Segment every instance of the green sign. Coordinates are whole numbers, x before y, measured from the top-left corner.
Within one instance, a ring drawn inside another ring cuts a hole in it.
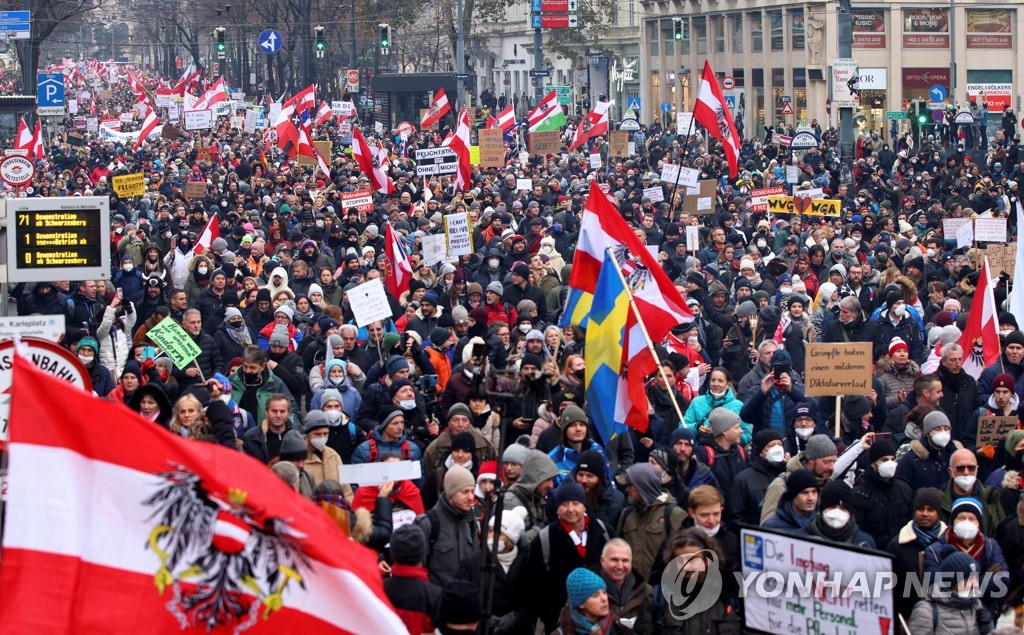
[[[171,317],[167,317],[145,334],[158,345],[171,360],[177,369],[184,368],[194,361],[202,351],[189,334]]]
[[[886,118],[889,119],[903,120],[908,119],[907,113],[902,111],[887,111],[886,114]]]
[[[567,106],[571,104],[571,87],[567,85],[558,85],[554,86],[548,85],[545,88],[545,94],[555,89],[558,102],[558,104]]]

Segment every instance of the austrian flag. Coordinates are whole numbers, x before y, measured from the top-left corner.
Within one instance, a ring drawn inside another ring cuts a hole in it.
[[[7,508],[0,576],[5,587],[0,595],[0,624],[10,633],[225,633],[252,635],[260,633],[408,633],[385,596],[375,553],[350,539],[327,514],[285,484],[263,464],[235,450],[178,436],[117,403],[101,400],[41,370],[17,355],[12,368],[17,390],[11,401]],[[95,434],[92,421],[103,421],[104,435]]]

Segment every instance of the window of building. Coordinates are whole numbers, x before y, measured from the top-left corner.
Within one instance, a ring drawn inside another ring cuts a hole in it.
[[[808,118],[807,107],[806,72],[806,67],[793,68],[794,104],[794,110],[798,120],[804,120]]]
[[[659,39],[656,35],[659,31],[658,22],[654,21],[647,22],[647,28],[649,43],[649,54],[653,57],[659,56]]]
[[[725,53],[725,16],[713,16],[711,19],[712,27],[714,31],[713,35],[714,39],[714,53]]]
[[[804,13],[802,9],[793,9],[789,12],[791,19],[791,38],[793,50],[804,50],[805,44]]]
[[[664,49],[664,54],[666,57],[675,55],[675,48],[676,42],[674,38],[674,24],[672,20],[665,21],[662,21],[662,37],[664,41],[663,45]]]
[[[693,20],[693,28],[696,36],[697,46],[696,54],[700,55],[706,55],[708,51],[707,34],[707,25],[704,17],[695,17]]]
[[[730,16],[732,31],[731,35],[732,43],[732,53],[743,53],[744,48],[743,43],[744,36],[743,23],[743,18],[742,14],[735,14]]]
[[[750,24],[750,28],[752,41],[751,46],[751,52],[756,53],[763,51],[763,21],[761,12],[748,13]]]
[[[771,51],[780,51],[784,50],[783,16],[781,11],[771,11],[768,13],[771,30]]]

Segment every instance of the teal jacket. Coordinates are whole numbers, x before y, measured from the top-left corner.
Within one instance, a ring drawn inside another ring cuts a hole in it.
[[[723,407],[734,412],[739,416],[743,403],[736,398],[732,388],[728,388],[725,395],[721,398],[717,399],[708,393],[696,397],[690,404],[684,416],[684,423],[699,437],[699,427],[708,425],[707,419],[712,410],[718,407]],[[743,431],[741,439],[741,445],[746,446],[751,442],[751,427],[749,423],[741,421],[741,427]]]

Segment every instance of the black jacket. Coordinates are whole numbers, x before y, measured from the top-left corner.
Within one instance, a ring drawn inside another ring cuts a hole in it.
[[[865,320],[861,316],[849,325],[845,325],[837,319],[826,324],[822,341],[827,343],[844,342],[867,342],[879,347],[878,330],[878,324],[871,320]],[[874,355],[875,359],[879,355]]]
[[[499,563],[495,562],[495,570],[493,580],[493,593],[492,616],[498,619],[510,614],[514,623],[511,629],[503,632],[507,635],[531,635],[533,631],[529,615],[528,601],[529,589],[526,583],[527,568],[529,559],[528,545],[520,545],[516,558],[507,573]],[[480,587],[482,583],[482,576],[485,566],[485,552],[481,551],[464,559],[461,563],[455,577],[461,580],[469,581]]]
[[[984,405],[980,397],[976,380],[963,369],[957,374],[950,373],[944,366],[940,365],[936,373],[942,384],[943,396],[939,405],[939,409],[946,414],[950,421],[952,438],[959,441],[969,448],[973,448],[976,441],[977,422],[980,408]]]
[[[880,477],[874,469],[869,468],[860,474],[853,489],[855,500],[853,512],[860,529],[872,536],[876,545],[887,545],[903,525],[910,520],[913,512],[912,505],[914,493],[909,483],[898,477],[887,480]]]
[[[190,377],[185,373],[190,368],[194,368],[197,364],[202,373],[202,377],[209,379],[216,373],[223,373],[225,369],[220,349],[212,336],[201,332],[198,337],[192,338],[201,350],[194,363],[184,368],[175,368],[173,373],[181,389],[195,384],[199,384],[203,381],[200,376]]]
[[[781,462],[777,465],[773,465],[758,455],[750,459],[748,466],[733,479],[731,487],[727,495],[727,503],[725,519],[734,527],[739,523],[745,523],[756,526],[760,521],[760,509],[768,486],[786,467],[786,461]]]

